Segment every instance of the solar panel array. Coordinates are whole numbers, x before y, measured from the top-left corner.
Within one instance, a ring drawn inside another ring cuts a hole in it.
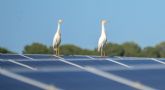
[[[164,90],[165,88],[165,59],[163,58],[148,58],[126,57],[105,57],[81,55],[65,56],[60,56],[60,57],[52,55],[46,54],[24,54],[26,55],[18,54],[0,54],[0,89],[3,90],[60,90],[130,90],[134,89],[153,90],[157,89],[160,90]]]

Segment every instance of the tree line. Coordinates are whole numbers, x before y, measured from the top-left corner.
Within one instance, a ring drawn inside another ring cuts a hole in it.
[[[107,43],[105,51],[107,56],[123,56],[140,57],[165,57],[165,42],[162,42],[152,47],[151,46],[149,47],[142,48],[137,44],[134,42],[126,42],[122,44],[112,43]],[[97,53],[97,48],[96,48],[92,50],[88,49],[84,49],[79,47],[75,45],[70,44],[60,45],[60,54],[65,55],[99,55],[98,51]],[[35,42],[35,43],[30,44],[25,46],[22,52],[24,54],[53,54],[54,52],[52,47],[49,47],[43,44]],[[7,49],[1,47],[0,49],[0,53],[15,53]]]

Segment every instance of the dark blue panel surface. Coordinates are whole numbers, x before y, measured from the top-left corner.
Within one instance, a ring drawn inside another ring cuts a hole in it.
[[[54,59],[58,59],[59,58],[49,55],[28,55],[26,56],[36,59],[34,60],[29,60],[26,58],[19,55],[1,55],[0,53],[0,58],[3,57],[3,59],[14,59],[12,60],[20,59],[15,62],[17,62],[28,65],[34,68],[38,68],[36,70],[32,70],[28,68],[19,65],[6,61],[0,61],[0,68],[3,68],[8,70],[36,80],[52,85],[54,85],[62,89],[67,90],[132,90],[133,88],[124,85],[104,78],[100,76],[86,72],[78,68]],[[63,56],[63,58],[68,59],[70,59],[69,63],[70,62],[75,63],[82,66],[89,66],[94,67],[101,70],[115,74],[128,79],[131,80],[153,87],[157,89],[164,90],[165,88],[164,84],[165,82],[164,74],[165,76],[165,70],[162,63],[160,67],[157,67],[160,63],[156,62],[152,60],[121,60],[114,58],[109,58],[119,62],[123,63],[127,65],[133,66],[133,69],[126,69],[122,66],[118,64],[103,59],[106,59],[110,57],[93,57],[96,59],[94,60],[91,59],[86,56]],[[4,76],[0,76],[0,89],[5,90],[23,90],[35,90],[39,90],[41,89],[26,84],[19,81],[8,78]],[[152,65],[156,65],[155,69],[151,68],[153,66]],[[144,66],[141,69],[140,66]],[[165,61],[161,59],[163,62]],[[147,68],[145,68],[146,64]],[[151,67],[147,67],[151,65]],[[10,87],[6,86],[11,86],[11,89]],[[22,60],[25,59],[27,60]],[[98,59],[100,60],[95,60]],[[73,70],[68,70],[71,69]]]
[[[62,56],[62,58],[67,59],[91,59],[86,56]]]
[[[0,61],[0,68],[2,68],[10,70],[16,68],[23,68],[24,70],[24,67],[21,66],[7,61],[2,61],[4,62]],[[26,69],[27,68],[25,68],[25,69]]]
[[[161,64],[152,60],[121,60],[118,62],[121,62],[128,65],[132,65],[143,64],[143,65],[146,64],[146,65],[151,64]]]
[[[119,83],[103,78],[87,72],[62,72],[54,73],[56,72],[53,72],[49,73],[21,73],[22,75],[32,78],[36,78],[34,79],[38,80],[42,82],[45,82],[50,84],[55,85],[60,88],[66,90],[131,90],[133,89],[129,87]]]
[[[27,65],[35,67],[39,66],[38,67],[51,66],[62,66],[63,67],[68,66],[72,66],[67,64],[66,64],[57,60],[54,60],[50,61],[18,61],[20,62]]]
[[[19,55],[11,54],[0,54],[0,59],[28,59],[24,57]]]
[[[9,78],[5,76],[0,75],[0,90],[43,90],[41,89],[30,85],[17,80]]]
[[[119,65],[112,62],[105,60],[81,60],[83,61],[80,60],[78,61],[71,61],[71,62],[84,66],[88,65],[89,66],[103,65],[108,65],[110,66],[115,65]]]
[[[102,59],[111,58],[107,56],[100,57],[102,56],[90,56],[93,58],[98,59]]]
[[[114,74],[127,78],[131,80],[133,80],[144,84],[155,88],[159,90],[165,90],[165,84],[164,86],[165,80],[164,76],[165,74],[165,69],[162,69],[158,70],[138,70],[128,71],[130,70],[126,71],[113,71]]]
[[[58,57],[51,55],[45,55],[47,54],[44,55],[40,54],[42,55],[38,54],[31,55],[33,54],[29,55],[27,54],[26,56],[30,57],[34,59],[58,59]]]
[[[138,64],[161,64],[152,60],[120,60],[120,62],[131,65]]]

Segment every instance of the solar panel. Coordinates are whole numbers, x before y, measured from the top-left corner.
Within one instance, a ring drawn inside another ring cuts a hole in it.
[[[46,54],[25,54],[25,56],[35,59],[58,59],[58,57],[52,55]]]
[[[27,59],[27,58],[17,54],[0,54],[0,59]]]
[[[81,55],[71,55],[67,56],[61,56],[65,59],[89,59],[89,57],[84,55],[85,56]]]
[[[0,75],[0,81],[1,79],[0,84],[0,86],[1,90],[42,90],[42,89],[35,87],[25,83],[23,83],[20,81],[6,77],[7,76]]]
[[[127,78],[129,78],[129,79],[137,82],[142,83],[146,85],[151,86],[159,90],[163,90],[165,88],[164,86],[165,78],[163,78],[165,74],[165,69],[149,69],[145,70],[136,70],[128,71],[130,70],[122,71],[123,70],[117,71],[112,71],[112,73],[113,73],[120,76]]]
[[[13,89],[18,90],[22,90],[23,87],[26,90],[40,90],[44,89],[51,90],[56,90],[60,89],[65,90],[107,90],[111,89],[114,90],[126,90],[139,89],[148,90],[161,89],[165,89],[164,82],[165,84],[165,79],[163,78],[165,74],[165,68],[164,59],[154,58],[148,58],[126,57],[106,57],[92,56],[82,55],[62,56],[58,57],[53,55],[39,54],[29,54],[23,55],[13,54],[0,54],[0,88],[3,90],[9,90]]]

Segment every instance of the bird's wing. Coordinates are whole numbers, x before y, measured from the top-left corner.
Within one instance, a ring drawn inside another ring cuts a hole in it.
[[[103,37],[100,37],[98,43],[98,50],[99,52],[102,46],[102,41],[103,43],[102,38]]]
[[[59,43],[59,39],[61,39],[59,35],[57,34],[59,33],[56,33],[53,40],[53,46],[54,48],[57,47],[58,43]]]

